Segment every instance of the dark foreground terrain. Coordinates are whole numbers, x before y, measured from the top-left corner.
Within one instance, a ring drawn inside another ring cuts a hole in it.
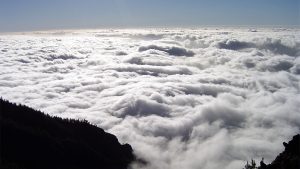
[[[1,148],[0,167],[2,169],[90,169],[94,169],[98,168],[109,169],[124,169],[135,159],[131,146],[127,144],[121,146],[116,137],[95,126],[90,124],[86,121],[82,121],[67,119],[63,119],[46,115],[39,111],[34,110],[25,106],[13,104],[7,101],[0,99]]]
[[[275,160],[270,164],[268,164],[268,165],[263,162],[263,160],[260,162],[259,167],[256,167],[256,164],[254,160],[251,161],[251,163],[247,163],[244,168],[245,169],[300,169],[300,134],[296,135],[295,135],[292,140],[287,143],[285,142],[283,142],[283,146],[285,147],[285,150],[277,156]]]
[[[300,169],[300,135],[298,134],[299,135],[295,135],[292,140],[287,143],[284,142],[283,144],[285,148],[285,150],[277,156],[275,160],[270,164],[265,166],[262,164],[259,169]]]

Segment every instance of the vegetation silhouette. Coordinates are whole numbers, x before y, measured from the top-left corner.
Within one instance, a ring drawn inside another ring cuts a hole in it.
[[[58,117],[52,117],[41,112],[22,105],[13,104],[0,98],[0,118],[1,130],[0,164],[0,168],[7,169],[56,169],[97,169],[101,168],[106,169],[126,169],[130,163],[135,160],[131,146],[127,144],[121,145],[114,135],[104,132],[104,130],[97,127],[84,120],[63,119]]]

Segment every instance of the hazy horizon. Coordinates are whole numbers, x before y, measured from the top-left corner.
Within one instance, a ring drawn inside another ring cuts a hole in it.
[[[51,32],[67,32],[78,31],[82,32],[87,31],[87,32],[91,31],[104,30],[143,30],[168,29],[188,29],[192,30],[197,29],[216,30],[221,29],[238,29],[253,30],[274,29],[300,29],[300,25],[204,25],[194,26],[190,25],[192,26],[164,26],[155,26],[141,27],[143,26],[137,27],[139,26],[133,27],[105,27],[85,28],[55,28],[41,29],[29,30],[9,31],[0,31],[0,35],[11,34],[25,33],[23,34],[29,33],[46,32],[44,33]]]

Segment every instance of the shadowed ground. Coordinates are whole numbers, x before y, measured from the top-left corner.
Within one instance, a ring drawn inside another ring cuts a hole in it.
[[[38,169],[42,168],[47,169],[68,168],[77,169],[81,168],[88,169],[100,168],[113,169],[125,169],[134,158],[131,146],[127,144],[121,145],[114,135],[106,133],[102,129],[90,124],[86,121],[82,121],[67,119],[63,119],[56,117],[51,117],[40,112],[24,106],[10,103],[1,99],[0,101],[1,125],[1,168],[9,168]]]

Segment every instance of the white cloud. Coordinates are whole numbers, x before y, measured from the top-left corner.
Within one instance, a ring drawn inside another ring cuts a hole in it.
[[[48,114],[71,118],[84,118],[110,132],[117,135],[120,141],[131,143],[137,156],[149,162],[147,166],[133,165],[133,168],[142,168],[155,169],[160,168],[215,169],[219,168],[232,169],[242,168],[246,160],[253,158],[259,160],[263,156],[268,163],[283,149],[282,142],[288,140],[300,130],[300,86],[299,33],[293,29],[276,30],[259,28],[258,31],[248,31],[248,29],[218,29],[173,29],[105,30],[24,33],[17,35],[0,35],[0,96],[12,101],[22,103],[44,111]]]
[[[194,52],[192,51],[187,50],[184,48],[174,46],[170,47],[165,47],[154,45],[151,45],[147,46],[143,46],[139,47],[139,51],[141,52],[149,50],[156,50],[165,52],[169,54],[169,55],[176,56],[185,56],[189,57],[194,56]]]

